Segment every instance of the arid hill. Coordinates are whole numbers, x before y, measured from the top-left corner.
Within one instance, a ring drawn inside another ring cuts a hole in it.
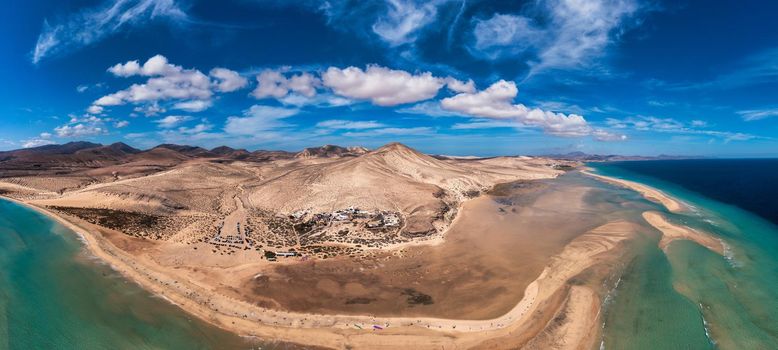
[[[324,244],[351,248],[361,246],[376,247],[439,237],[453,220],[462,202],[487,191],[499,183],[555,177],[562,173],[559,162],[548,159],[524,157],[503,157],[484,159],[434,158],[398,143],[389,144],[372,151],[359,147],[324,146],[306,149],[296,154],[282,151],[249,151],[222,147],[209,150],[199,147],[164,144],[142,152],[120,143],[107,146],[85,143],[73,143],[65,145],[6,152],[0,164],[0,189],[8,195],[35,200],[37,204],[75,211],[71,213],[100,222],[116,224],[122,220],[106,218],[116,216],[134,222],[146,223],[148,228],[130,224],[130,234],[150,239],[183,242],[220,242],[225,238],[217,234],[223,229],[239,233],[229,242],[248,246],[250,242],[259,242],[279,248],[303,249]]]

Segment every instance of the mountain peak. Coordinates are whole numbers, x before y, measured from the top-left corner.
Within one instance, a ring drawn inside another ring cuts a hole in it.
[[[295,157],[300,158],[333,158],[351,156],[358,156],[367,153],[367,149],[360,147],[345,147],[334,145],[324,145],[319,147],[312,147],[306,148],[302,151],[296,154]]]
[[[416,150],[406,145],[399,142],[391,142],[377,149],[376,148],[376,152],[383,151],[406,151],[417,152]]]
[[[141,151],[126,144],[122,142],[116,142],[106,147],[115,151],[118,151],[130,154],[136,154],[141,152]]]

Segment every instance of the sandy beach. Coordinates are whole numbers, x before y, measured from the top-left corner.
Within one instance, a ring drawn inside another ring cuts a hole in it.
[[[130,279],[193,314],[222,328],[244,335],[332,348],[394,348],[406,346],[418,348],[512,347],[507,344],[524,344],[529,347],[556,348],[575,348],[595,340],[599,300],[596,292],[588,286],[570,286],[567,281],[597,264],[615,257],[616,250],[635,233],[635,226],[627,222],[613,222],[600,225],[560,246],[564,247],[516,297],[513,306],[505,312],[493,311],[496,316],[484,319],[457,319],[415,316],[411,317],[386,317],[378,316],[296,312],[263,307],[220,292],[201,281],[187,279],[176,269],[158,264],[146,254],[130,254],[120,248],[127,239],[122,234],[27,203],[15,201],[29,206],[55,219],[83,237],[90,252]],[[495,339],[504,339],[503,343],[494,343]],[[467,221],[466,209],[461,220]],[[510,294],[506,294],[505,303],[510,300]],[[561,313],[572,317],[558,317]],[[555,332],[559,336],[547,337]]]
[[[663,236],[659,243],[660,248],[665,249],[672,242],[676,240],[689,240],[697,243],[721,255],[724,255],[724,246],[721,241],[708,234],[690,228],[677,225],[670,222],[661,214],[657,212],[646,212],[642,215],[650,224],[662,232]]]
[[[641,194],[647,199],[663,205],[667,209],[672,212],[683,212],[687,207],[679,201],[654,188],[635,182],[627,180],[600,175],[587,170],[581,172],[582,173],[612,184],[613,184],[631,189]]]

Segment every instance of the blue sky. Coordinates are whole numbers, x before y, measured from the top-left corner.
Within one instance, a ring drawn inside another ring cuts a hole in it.
[[[431,153],[468,155],[541,154],[581,151],[591,153],[704,155],[734,157],[778,156],[778,25],[772,17],[778,10],[776,2],[593,0],[481,1],[444,0],[300,1],[246,0],[223,1],[141,0],[39,1],[16,3],[0,14],[0,28],[5,35],[0,47],[0,150],[79,140],[107,143],[121,141],[143,149],[164,142],[200,145],[292,150],[324,144],[377,146],[396,140]]]

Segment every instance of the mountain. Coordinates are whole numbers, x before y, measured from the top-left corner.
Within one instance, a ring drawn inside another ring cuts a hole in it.
[[[60,145],[55,144],[14,150],[10,151],[0,152],[0,160],[7,158],[18,158],[30,156],[38,154],[46,154],[50,155],[57,154],[72,154],[80,150],[99,147],[103,145],[99,144],[87,142],[79,141],[77,142],[71,142]]]
[[[277,160],[288,159],[293,159],[296,154],[291,152],[283,151],[274,151],[262,150],[258,150],[250,153],[245,159],[249,161],[260,162],[265,162]]]
[[[497,183],[532,178],[525,169],[483,164],[467,164],[456,160],[448,161],[436,159],[399,143],[392,143],[360,156],[335,158],[329,162],[309,164],[245,186],[250,203],[258,203],[275,212],[289,213],[302,209],[314,212],[328,212],[354,206],[362,209],[398,211],[403,213],[406,219],[406,232],[410,235],[421,235],[440,230],[448,224],[448,219],[461,201],[489,189]],[[552,177],[561,172],[550,170],[547,177]]]
[[[88,142],[71,142],[61,145],[50,145],[4,152],[0,152],[0,177],[11,176],[43,171],[65,172],[75,168],[94,168],[108,166],[120,162],[122,158],[129,154],[124,152],[131,150],[118,145],[114,147]]]
[[[526,157],[500,157],[488,159],[438,159],[398,143],[391,143],[372,151],[363,148],[331,146],[309,148],[297,153],[281,151],[249,151],[222,147],[207,150],[200,147],[166,144],[142,151],[121,143],[104,146],[96,144],[77,143],[8,153],[29,155],[0,162],[0,178],[15,177],[6,188],[27,193],[40,189],[61,195],[45,203],[79,207],[110,208],[154,215],[178,213],[184,215],[209,213],[240,196],[246,208],[252,212],[286,216],[301,210],[311,214],[326,213],[354,207],[371,211],[386,211],[399,213],[402,218],[402,234],[408,237],[423,236],[444,230],[452,220],[462,202],[505,182],[554,177],[563,172],[554,168],[555,160]]]
[[[217,155],[204,148],[196,146],[181,145],[171,144],[161,144],[153,148],[163,148],[172,150],[188,156],[195,157],[213,157],[217,156]]]
[[[73,153],[76,155],[105,159],[120,160],[130,155],[143,152],[123,143],[119,142],[107,146],[103,146],[81,149]]]
[[[310,158],[326,158],[349,157],[359,156],[368,152],[367,148],[361,147],[343,147],[335,145],[323,145],[325,146],[306,148],[294,156],[297,158],[301,158],[305,159]]]
[[[587,154],[583,152],[578,151],[564,154],[556,154],[546,155],[545,157],[564,160],[570,160],[586,162],[596,162],[619,161],[655,160],[669,160],[692,159],[703,158],[698,156],[673,156],[669,155],[647,156],[640,156],[608,155]]]

